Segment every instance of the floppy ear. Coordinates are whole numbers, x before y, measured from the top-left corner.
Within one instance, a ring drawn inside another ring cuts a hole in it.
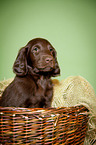
[[[27,74],[27,55],[28,47],[24,47],[20,49],[17,57],[14,63],[13,68],[14,73],[19,76],[23,76]]]
[[[55,68],[53,73],[52,76],[54,77],[60,75],[60,70],[57,60],[56,61]]]
[[[54,77],[60,75],[60,69],[58,64],[56,55],[57,55],[56,51],[54,51],[55,64],[55,68],[53,73],[52,76]]]

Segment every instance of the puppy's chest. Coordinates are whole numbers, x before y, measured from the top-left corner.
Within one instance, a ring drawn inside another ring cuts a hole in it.
[[[52,86],[51,79],[46,79],[43,77],[41,77],[37,82],[37,86],[38,90],[37,88],[38,93],[45,94],[48,90],[52,90]]]

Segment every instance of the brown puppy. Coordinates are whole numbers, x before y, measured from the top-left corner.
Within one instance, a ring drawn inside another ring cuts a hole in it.
[[[46,40],[41,38],[37,38],[28,42],[28,43],[25,47],[21,48],[19,52],[15,62],[13,66],[13,71],[15,72],[16,76],[12,83],[6,88],[2,96],[1,102],[0,105],[8,107],[9,106],[19,107],[42,108],[46,108],[51,106],[51,102],[53,93],[53,87],[52,82],[50,78],[52,76],[56,76],[60,74],[60,71],[56,57],[56,52],[52,45]]]

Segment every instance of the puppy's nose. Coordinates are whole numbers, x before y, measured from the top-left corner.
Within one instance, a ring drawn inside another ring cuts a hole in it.
[[[52,63],[53,62],[53,58],[49,57],[48,56],[45,60],[46,63]]]

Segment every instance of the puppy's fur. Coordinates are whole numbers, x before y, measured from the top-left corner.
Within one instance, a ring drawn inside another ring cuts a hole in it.
[[[16,107],[41,108],[46,108],[51,106],[51,102],[53,93],[53,87],[52,82],[50,78],[52,76],[56,76],[60,74],[60,70],[56,57],[56,52],[52,45],[46,40],[41,38],[37,38],[28,42],[28,44],[24,47],[20,49],[20,50],[13,66],[13,71],[15,72],[16,76],[12,83],[6,88],[2,96],[0,105],[6,107],[12,106]]]

